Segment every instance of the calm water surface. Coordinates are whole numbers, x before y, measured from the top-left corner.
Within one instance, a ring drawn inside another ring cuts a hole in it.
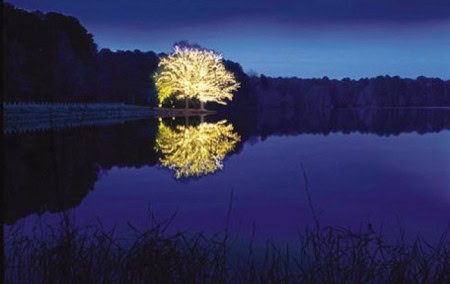
[[[125,226],[129,221],[138,226],[148,224],[147,212],[149,207],[158,218],[167,218],[176,211],[173,228],[192,231],[217,232],[226,226],[230,203],[232,204],[230,229],[247,237],[254,229],[259,237],[281,240],[294,240],[300,230],[313,225],[312,206],[322,224],[357,228],[361,223],[369,222],[375,226],[382,226],[386,233],[395,233],[401,227],[411,234],[419,232],[430,237],[436,237],[450,226],[450,110],[393,110],[373,111],[347,111],[332,113],[297,114],[295,112],[261,113],[256,116],[207,117],[202,122],[199,118],[155,119],[138,121],[115,125],[9,134],[5,136],[6,171],[5,176],[5,223],[10,224],[40,220],[52,223],[65,210],[72,210],[78,223],[90,224],[98,220],[109,225]],[[309,190],[306,189],[302,165],[306,175]]]

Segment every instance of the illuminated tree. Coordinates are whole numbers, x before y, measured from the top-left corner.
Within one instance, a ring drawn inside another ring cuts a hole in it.
[[[160,106],[169,97],[174,96],[178,99],[184,99],[188,109],[189,99],[198,99],[201,104],[201,110],[206,102],[215,102],[221,104],[226,104],[225,99],[231,100],[233,96],[232,92],[239,88],[239,84],[235,79],[233,73],[226,70],[223,61],[222,56],[213,51],[194,46],[184,46],[174,45],[174,52],[166,57],[161,58],[158,70],[154,76],[155,84],[158,91],[158,97]]]
[[[234,149],[236,143],[240,141],[240,137],[237,133],[233,132],[233,126],[227,123],[225,119],[216,123],[209,123],[203,122],[197,126],[186,126],[180,125],[173,129],[167,126],[161,121],[160,122],[158,133],[156,140],[155,150],[162,153],[160,160],[160,164],[174,170],[176,178],[205,175],[216,171],[223,168],[223,160],[228,153]]]

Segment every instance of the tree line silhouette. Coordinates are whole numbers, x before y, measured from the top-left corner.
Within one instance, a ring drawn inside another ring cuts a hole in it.
[[[19,101],[44,102],[121,102],[140,105],[157,106],[156,90],[151,76],[157,69],[160,54],[150,51],[112,51],[108,49],[98,50],[92,36],[76,18],[56,13],[29,12],[16,8],[10,4],[2,4],[3,12],[3,91],[4,101],[15,102]],[[404,79],[397,76],[379,76],[375,78],[332,80],[325,77],[320,79],[274,78],[246,74],[239,63],[223,60],[228,71],[233,72],[241,87],[231,103],[226,106],[207,106],[210,108],[228,111],[239,111],[250,108],[261,109],[292,107],[299,109],[322,107],[346,108],[353,107],[450,106],[450,82],[435,78]]]
[[[114,52],[108,49],[98,50],[92,36],[80,23],[76,18],[56,13],[29,12],[16,8],[10,4],[3,4],[3,40],[4,44],[3,59],[4,101],[13,102],[23,101],[28,102],[122,102],[131,104],[157,106],[156,90],[151,76],[157,69],[160,57],[165,54],[157,54],[151,51],[143,52],[138,50],[130,51],[118,51]],[[234,72],[238,79],[247,81],[248,77],[237,62],[225,61],[228,70]]]
[[[378,76],[374,78],[364,78],[357,80],[346,78],[339,80],[332,80],[326,77],[319,79],[281,78],[270,78],[263,75],[252,78],[252,85],[258,94],[259,105],[264,108],[293,106],[304,109],[318,107],[335,107],[339,108],[360,107],[403,107],[426,106],[450,106],[450,81],[444,81],[438,78],[428,78],[421,76],[416,79],[407,79],[396,76]]]

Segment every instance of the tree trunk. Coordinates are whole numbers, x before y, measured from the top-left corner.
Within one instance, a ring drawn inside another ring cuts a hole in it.
[[[185,109],[189,109],[189,102],[188,98],[185,98]]]
[[[204,102],[202,101],[200,101],[200,109],[203,110],[204,110]]]

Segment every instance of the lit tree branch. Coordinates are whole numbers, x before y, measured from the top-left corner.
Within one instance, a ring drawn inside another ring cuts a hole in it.
[[[186,47],[174,46],[174,52],[166,57],[161,58],[158,70],[154,76],[155,83],[158,91],[158,97],[161,105],[169,97],[174,96],[178,99],[198,99],[201,103],[214,102],[221,104],[226,104],[225,99],[231,100],[233,96],[232,92],[237,90],[240,85],[235,79],[233,73],[226,70],[223,61],[222,56],[212,51],[194,47]]]

